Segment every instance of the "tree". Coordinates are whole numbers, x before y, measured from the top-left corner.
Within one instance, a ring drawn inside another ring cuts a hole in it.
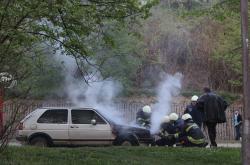
[[[115,20],[119,22],[123,22],[125,18],[128,21],[132,21],[137,17],[144,17],[148,16],[150,7],[156,2],[151,0],[145,1],[131,0],[123,1],[108,1],[102,0],[98,1],[92,0],[51,0],[47,1],[11,0],[4,0],[0,2],[0,51],[0,70],[15,73],[16,77],[21,77],[17,75],[22,75],[27,72],[23,70],[23,62],[28,58],[32,58],[37,55],[37,50],[34,45],[43,43],[50,45],[56,49],[60,49],[62,53],[73,56],[77,59],[82,60],[86,60],[89,64],[88,57],[92,57],[91,48],[91,39],[96,38],[104,40],[107,38],[107,34],[104,34],[103,27],[108,20]],[[110,44],[107,41],[106,44]]]

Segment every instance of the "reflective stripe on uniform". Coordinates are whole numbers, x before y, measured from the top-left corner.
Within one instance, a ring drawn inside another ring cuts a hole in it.
[[[205,142],[205,139],[204,138],[200,139],[195,139],[190,136],[187,136],[188,139],[191,143],[196,144],[201,144]]]
[[[197,129],[195,128],[199,128],[197,124],[193,123],[193,124],[186,128],[185,131],[187,132],[192,128]]]

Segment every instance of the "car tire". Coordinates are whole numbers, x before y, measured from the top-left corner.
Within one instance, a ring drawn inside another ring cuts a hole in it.
[[[132,145],[131,141],[125,140],[121,143],[121,146],[132,146]]]
[[[35,137],[31,139],[30,143],[32,146],[43,147],[48,147],[48,143],[49,144],[47,139],[45,137],[37,136],[39,137]]]
[[[138,146],[139,144],[138,140],[132,135],[130,136],[121,136],[117,138],[115,143],[116,145],[125,146]]]

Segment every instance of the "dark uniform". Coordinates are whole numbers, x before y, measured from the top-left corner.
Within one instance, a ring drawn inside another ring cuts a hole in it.
[[[146,113],[142,111],[142,109],[138,111],[136,115],[136,124],[143,127],[150,128],[151,123],[150,118],[151,120],[151,113]]]
[[[173,146],[175,143],[175,139],[168,135],[173,134],[177,133],[176,132],[176,130],[173,124],[171,123],[162,123],[160,127],[160,129],[159,136],[162,138],[156,141],[156,145],[161,146]]]
[[[175,121],[171,121],[168,123],[162,123],[159,135],[160,135],[161,139],[156,141],[156,144],[160,146],[165,146],[165,145],[169,146],[173,146],[178,140],[174,137],[175,134],[183,131],[184,121],[180,118]]]
[[[187,106],[184,112],[185,115],[187,113],[191,115],[194,122],[201,128],[202,124],[202,113],[198,110],[196,105],[191,104]]]
[[[183,145],[181,146],[190,147],[194,146],[201,147],[205,147],[207,144],[205,140],[205,137],[200,128],[192,119],[189,119],[184,122],[184,124],[183,131],[175,134],[175,138],[179,140],[179,142]]]
[[[217,123],[222,123],[226,122],[226,118],[225,111],[228,105],[226,101],[224,100],[219,96],[211,92],[208,92],[203,95],[197,100],[197,107],[203,114],[203,121],[206,126],[207,126],[208,130],[209,137],[211,144],[211,146],[217,146],[217,144],[215,140],[216,138],[216,127]]]

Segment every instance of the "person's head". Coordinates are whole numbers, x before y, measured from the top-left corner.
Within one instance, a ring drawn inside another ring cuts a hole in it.
[[[163,117],[161,123],[169,123],[170,121],[170,119],[168,115],[167,115]]]
[[[192,104],[196,104],[197,100],[198,100],[198,96],[197,95],[193,95],[191,98],[191,102]]]
[[[192,116],[191,115],[187,113],[187,114],[182,115],[182,120],[187,121],[192,120]]]
[[[236,109],[235,114],[238,115],[239,113],[238,109],[237,111]]]
[[[211,91],[212,90],[208,87],[204,87],[203,90],[204,93],[210,93]]]
[[[147,105],[143,107],[142,110],[143,112],[147,114],[151,114],[151,107],[148,105]]]
[[[179,117],[178,114],[174,113],[171,113],[169,116],[169,118],[171,122],[175,122]]]

